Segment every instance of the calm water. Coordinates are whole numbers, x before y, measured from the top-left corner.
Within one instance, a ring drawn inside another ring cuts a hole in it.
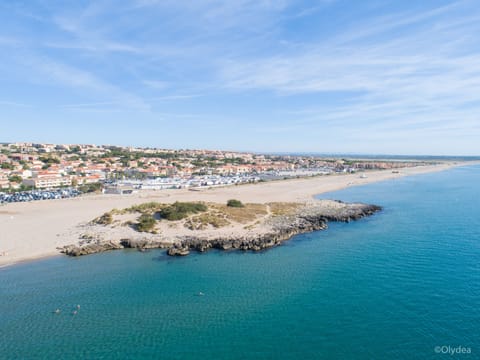
[[[80,258],[62,257],[0,269],[0,359],[112,359],[116,358],[209,359],[403,359],[480,358],[480,166],[462,168],[349,189],[323,196],[342,200],[372,202],[386,207],[377,215],[351,224],[332,224],[327,231],[302,235],[280,247],[259,254],[211,252],[182,258],[168,258],[160,250],[147,253],[119,251]],[[472,354],[450,356],[435,353],[434,346],[469,347]],[[82,305],[77,315],[71,315],[76,304]],[[57,308],[63,309],[59,315],[51,312]]]

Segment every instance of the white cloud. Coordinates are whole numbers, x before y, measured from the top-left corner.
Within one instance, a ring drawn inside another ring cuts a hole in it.
[[[94,41],[66,42],[48,42],[42,45],[47,47],[61,49],[65,49],[78,50],[86,52],[96,52],[100,53],[117,52],[122,52],[127,53],[138,54],[143,51],[137,47],[126,44],[102,40],[96,40]]]
[[[21,44],[21,41],[18,39],[13,37],[1,36],[0,37],[0,46],[16,46]]]
[[[478,115],[480,111],[480,42],[477,35],[480,31],[480,15],[474,1],[457,1],[436,8],[422,3],[401,6],[398,13],[381,1],[348,7],[345,3],[325,0],[314,2],[251,0],[224,1],[216,0],[183,1],[165,0],[140,0],[125,2],[100,0],[64,7],[41,1],[38,17],[20,16],[24,31],[17,33],[14,26],[0,36],[0,47],[13,49],[2,54],[2,74],[13,83],[17,78],[45,88],[53,100],[67,94],[55,107],[71,111],[110,112],[128,110],[188,119],[183,110],[195,115],[191,125],[213,119],[211,124],[234,128],[229,119],[245,120],[241,127],[264,134],[270,131],[285,139],[331,132],[334,138],[378,141],[383,136],[392,139],[420,138],[430,134],[443,140],[451,133],[458,137],[480,135]],[[177,100],[188,104],[188,109],[178,109]],[[329,16],[338,17],[338,24],[330,24]],[[317,144],[311,139],[299,145]],[[202,101],[187,101],[201,95]]]
[[[346,36],[339,36],[324,43],[311,44],[300,51],[283,53],[279,55],[248,59],[239,57],[227,60],[221,64],[220,77],[227,88],[238,91],[269,90],[281,96],[301,95],[311,93],[338,93],[348,100],[314,107],[295,119],[296,124],[326,126],[330,129],[348,126],[351,130],[362,127],[365,133],[378,131],[411,134],[415,132],[436,134],[451,131],[460,135],[471,130],[480,135],[478,126],[480,109],[480,52],[477,44],[468,39],[461,42],[457,36],[459,32],[466,34],[478,33],[480,26],[470,19],[452,15],[449,11],[462,4],[455,4],[451,6],[417,14],[411,19],[390,18],[391,23],[382,21],[380,26],[375,22],[374,28],[350,30]],[[385,31],[426,20],[432,21],[421,29],[412,29],[407,26],[387,40],[381,36]],[[358,39],[373,35],[378,36],[365,42]]]
[[[159,90],[163,90],[168,88],[169,86],[168,82],[156,80],[143,80],[142,83],[152,88]]]
[[[12,107],[21,108],[27,108],[32,107],[28,104],[22,103],[16,101],[0,100],[0,106]]]
[[[34,72],[44,78],[40,81],[44,82],[48,81],[67,86],[76,90],[88,90],[107,98],[112,99],[112,101],[95,103],[95,107],[101,104],[105,105],[113,103],[121,107],[125,107],[145,111],[150,110],[150,106],[141,98],[100,79],[90,72],[68,65],[55,61],[46,57],[38,57],[31,55],[24,59],[24,63]]]

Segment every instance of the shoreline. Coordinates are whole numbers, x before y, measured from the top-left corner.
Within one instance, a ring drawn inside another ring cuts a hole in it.
[[[0,207],[0,226],[2,230],[0,245],[0,255],[5,251],[7,255],[0,256],[0,270],[11,265],[47,258],[53,256],[60,255],[58,248],[78,242],[79,236],[84,226],[94,218],[114,208],[123,208],[144,202],[155,201],[169,203],[180,201],[226,202],[228,199],[235,198],[243,202],[262,203],[281,201],[292,202],[313,203],[317,201],[315,197],[324,193],[336,191],[353,186],[359,186],[404,177],[448,170],[454,167],[479,164],[477,162],[451,162],[434,165],[398,169],[398,173],[387,170],[375,170],[352,174],[339,174],[243,185],[193,191],[187,189],[148,191],[125,196],[113,195],[91,195],[75,198],[56,200],[48,200],[26,203],[13,203]],[[367,177],[360,177],[363,173]]]

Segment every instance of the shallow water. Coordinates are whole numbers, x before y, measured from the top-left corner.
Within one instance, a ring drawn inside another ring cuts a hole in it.
[[[160,250],[143,253],[132,251],[117,251],[78,258],[59,257],[0,269],[0,359],[78,359],[158,358],[167,359],[408,359],[480,358],[480,167],[472,166],[352,188],[321,196],[346,201],[362,201],[385,206],[382,212],[369,218],[347,224],[330,224],[329,230],[298,236],[279,247],[260,253],[226,252],[212,251],[206,254],[194,254],[185,258],[169,258]],[[452,356],[435,353],[435,346],[446,346],[439,351],[463,347],[472,353]],[[77,304],[82,305],[76,316],[72,314]],[[52,313],[57,308],[62,310],[60,314]]]

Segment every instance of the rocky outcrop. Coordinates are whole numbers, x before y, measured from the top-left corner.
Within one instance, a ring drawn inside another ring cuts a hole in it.
[[[342,222],[349,222],[353,220],[357,220],[373,214],[381,209],[381,207],[376,205],[358,204],[350,204],[339,201],[335,201],[336,206],[327,207],[320,205],[315,205],[306,207],[300,210],[298,216],[309,221],[315,221],[315,219],[320,218],[327,221]]]
[[[175,245],[167,250],[167,254],[171,256],[185,256],[189,254],[190,252],[188,247],[181,245]]]
[[[259,251],[276,246],[298,234],[327,229],[328,221],[347,222],[369,216],[380,210],[380,206],[361,204],[348,204],[338,201],[322,201],[303,206],[291,215],[281,215],[268,217],[265,222],[268,232],[255,232],[255,228],[240,235],[232,235],[219,238],[203,238],[199,236],[191,236],[180,238],[174,243],[149,239],[123,239],[117,242],[100,239],[89,235],[82,238],[78,245],[69,245],[59,249],[63,253],[72,256],[79,256],[117,249],[130,248],[135,248],[140,250],[156,248],[168,248],[167,254],[171,256],[187,256],[191,251],[204,252],[210,249],[255,251]]]
[[[330,208],[326,208],[323,206],[306,206],[293,215],[271,217],[270,222],[273,231],[264,234],[243,236],[218,239],[203,239],[192,237],[184,239],[178,244],[170,248],[167,253],[172,256],[188,254],[188,250],[194,250],[200,252],[204,252],[212,248],[223,250],[237,249],[247,251],[259,251],[276,246],[296,235],[309,232],[323,230],[327,228],[328,221],[347,222],[360,219],[373,214],[382,208],[376,205],[356,204],[347,204],[337,201],[341,206]]]
[[[159,241],[150,240],[144,239],[139,240],[137,239],[122,239],[119,244],[125,248],[147,249],[162,248],[166,248],[170,246],[172,244]]]
[[[171,243],[167,243],[159,241],[128,239],[123,239],[118,242],[109,240],[105,241],[103,240],[97,240],[89,242],[82,241],[77,245],[68,245],[57,249],[61,252],[70,256],[79,256],[86,255],[118,249],[133,248],[140,250],[159,248],[167,248],[171,246]]]
[[[64,254],[72,256],[79,256],[97,253],[112,250],[125,248],[120,244],[115,242],[109,241],[105,241],[100,243],[95,243],[84,245],[68,245],[63,247],[58,250]]]

